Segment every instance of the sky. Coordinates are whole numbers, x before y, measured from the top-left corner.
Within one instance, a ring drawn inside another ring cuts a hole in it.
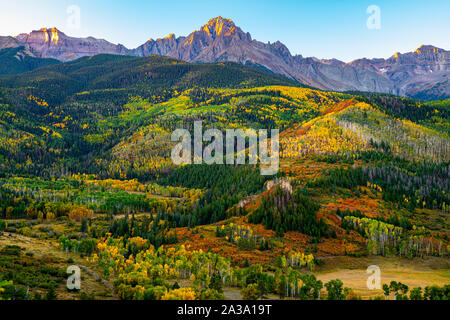
[[[0,0],[0,35],[4,36],[25,33],[45,27],[55,27],[70,36],[83,37],[91,36],[122,44],[129,48],[135,48],[151,38],[162,38],[173,32],[176,36],[185,36],[204,25],[211,18],[219,16],[231,19],[245,32],[249,32],[254,39],[264,42],[274,42],[278,40],[285,44],[293,54],[300,54],[305,57],[334,58],[347,62],[360,58],[387,58],[398,52],[402,53],[412,51],[424,43],[450,50],[450,0],[444,0],[252,0],[205,1],[201,0],[125,0]],[[366,12],[370,6],[376,6],[374,11]]]

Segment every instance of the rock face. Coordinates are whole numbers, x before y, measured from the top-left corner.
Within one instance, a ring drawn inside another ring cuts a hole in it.
[[[267,190],[270,190],[278,186],[286,192],[290,194],[294,193],[293,192],[293,189],[289,179],[276,179],[267,182],[266,187]]]
[[[20,34],[14,38],[18,45],[23,46],[32,53],[35,57],[44,58],[54,58],[64,62],[74,60],[86,56],[92,56],[102,53],[122,55],[127,55],[130,51],[123,46],[113,44],[105,40],[97,39],[91,37],[87,38],[76,38],[70,37],[55,28],[48,29],[44,28],[37,31],[33,31],[28,34]],[[0,39],[0,48],[2,42]]]
[[[163,39],[151,40],[134,50],[133,54],[139,56],[144,56],[154,54],[163,55],[191,62],[222,62],[229,61],[249,65],[253,65],[263,67],[275,73],[284,75],[298,80],[292,72],[295,61],[286,47],[279,42],[272,44],[267,44],[253,40],[249,33],[245,33],[230,20],[220,17],[211,20],[197,31],[195,31],[188,36],[176,38],[173,34],[168,37]]]
[[[121,45],[115,45],[104,40],[89,38],[82,39],[69,37],[56,29],[43,29],[14,37],[0,37],[0,48],[20,46],[24,46],[37,57],[54,58],[63,61],[69,61],[84,56],[90,56],[102,53],[139,56],[158,55],[166,56],[190,62],[220,62],[229,61],[258,67],[324,90],[341,91],[365,91],[389,93],[420,98],[450,98],[450,86],[448,78],[450,71],[450,52],[433,46],[422,46],[413,52],[403,54],[397,53],[389,59],[360,59],[347,63],[335,59],[325,60],[314,58],[305,58],[300,55],[293,56],[285,45],[279,42],[272,43],[263,43],[252,39],[249,33],[245,33],[230,20],[218,16],[186,37],[176,37],[172,34],[165,38],[155,40],[151,39],[136,49],[130,50]]]
[[[418,97],[433,96],[437,98],[450,96],[449,74],[450,72],[450,52],[430,45],[425,46],[423,45],[413,52],[403,54],[397,53],[387,60],[377,60],[373,61],[373,67],[387,76],[395,85],[398,90],[398,94]]]

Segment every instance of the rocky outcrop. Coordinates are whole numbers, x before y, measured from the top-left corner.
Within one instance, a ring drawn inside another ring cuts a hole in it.
[[[290,194],[294,193],[293,192],[293,189],[289,179],[274,179],[276,180],[271,180],[267,182],[266,187],[267,190],[270,190],[276,187],[279,187],[286,192]]]

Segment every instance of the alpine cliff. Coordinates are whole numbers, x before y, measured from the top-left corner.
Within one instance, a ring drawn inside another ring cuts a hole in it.
[[[108,54],[127,55],[130,51],[121,45],[116,45],[104,40],[91,37],[85,38],[76,38],[68,36],[56,28],[44,28],[27,34],[21,34],[14,37],[0,37],[0,49],[11,47],[16,47],[23,46],[36,57],[43,58],[50,58],[57,59],[64,62],[74,60],[86,56],[91,56],[99,54]]]

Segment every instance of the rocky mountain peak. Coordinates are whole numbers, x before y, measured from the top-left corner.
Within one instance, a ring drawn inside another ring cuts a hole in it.
[[[415,50],[415,51],[403,54],[398,52],[397,52],[389,59],[395,59],[399,60],[406,59],[425,59],[428,57],[438,56],[439,55],[448,53],[449,52],[445,50],[431,45],[421,45],[420,47]]]
[[[35,30],[28,34],[21,34],[15,37],[19,41],[27,43],[43,44],[54,45],[58,45],[58,43],[62,37],[65,37],[65,34],[60,31],[56,28],[42,28],[39,30]]]
[[[161,39],[161,38],[156,39],[159,41],[162,40],[175,40],[176,38],[175,34],[171,33],[169,35]],[[155,41],[152,39],[148,40],[151,41]]]
[[[438,48],[431,45],[421,45],[421,46],[413,52],[416,54],[424,54],[426,55],[439,53],[445,51],[442,49]]]
[[[272,44],[272,47],[280,53],[280,55],[284,57],[288,57],[292,55],[291,54],[289,50],[284,44],[279,41],[276,41],[276,42]]]
[[[237,28],[233,21],[220,16],[209,20],[208,23],[201,27],[200,31],[203,31],[213,38],[215,38],[219,36],[230,36],[236,33],[237,29]]]
[[[74,60],[81,57],[88,56],[92,56],[101,53],[116,54],[120,55],[129,53],[128,49],[121,45],[116,45],[108,42],[108,41],[91,37],[85,38],[76,38],[68,36],[56,28],[43,28],[27,33],[17,35],[14,39],[18,45],[14,46],[23,46],[36,57],[43,58],[53,58],[62,61],[67,61]],[[5,42],[3,39],[1,42]]]

